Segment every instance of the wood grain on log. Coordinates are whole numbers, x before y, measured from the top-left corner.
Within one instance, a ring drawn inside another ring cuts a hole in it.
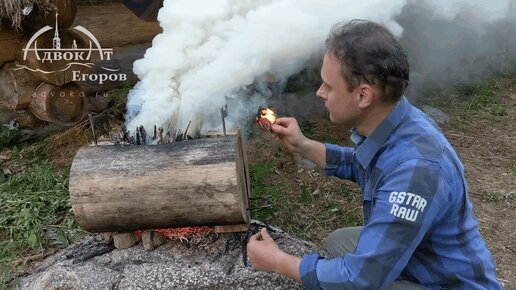
[[[239,136],[229,136],[218,138],[204,138],[161,145],[120,147],[114,146],[85,147],[79,150],[72,164],[69,187],[72,207],[78,222],[83,229],[93,232],[114,231],[125,231],[141,229],[172,228],[176,227],[244,224],[249,222],[249,215],[247,209],[249,192],[244,191],[246,179],[241,169],[245,167]]]
[[[15,32],[10,30],[6,30],[3,26],[0,29],[0,65],[5,62],[12,61],[14,60],[18,51],[20,47],[20,36]]]
[[[23,109],[29,106],[35,88],[39,85],[40,81],[39,81],[29,74],[27,70],[23,69],[17,69],[16,63],[13,62],[7,63],[0,69],[0,106],[15,110]]]
[[[110,48],[142,43],[151,42],[154,37],[162,31],[157,22],[146,22],[140,19],[136,16],[126,7],[120,3],[110,3],[112,4],[99,6],[81,6],[73,26],[81,25],[90,31],[98,40],[103,48]]]
[[[85,115],[85,99],[81,90],[75,83],[69,83],[61,87],[46,83],[41,83],[36,89],[30,105],[31,112],[37,117],[42,120],[62,126],[71,126],[82,120]]]

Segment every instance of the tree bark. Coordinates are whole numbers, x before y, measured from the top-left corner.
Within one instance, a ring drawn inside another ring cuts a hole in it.
[[[229,225],[248,224],[249,216],[247,209],[249,205],[248,198],[249,194],[247,180],[244,171],[245,167],[240,135],[215,138],[203,138],[162,145],[118,147],[114,146],[87,147],[80,149],[73,161],[70,176],[69,189],[73,211],[81,227],[89,232],[123,231],[191,226]]]
[[[154,37],[162,31],[157,22],[147,22],[140,19],[136,16],[126,7],[120,3],[112,3],[108,5],[96,6],[81,6],[73,26],[81,25],[87,29],[96,37],[103,48],[110,48],[142,43],[151,42]]]
[[[70,83],[60,87],[45,83],[41,83],[36,89],[30,105],[30,109],[33,114],[40,119],[61,126],[72,126],[82,120],[85,115],[85,99],[84,94],[75,83]]]
[[[25,69],[17,69],[16,63],[11,62],[4,64],[0,71],[0,105],[9,109],[17,110],[27,108],[29,105],[35,88],[39,85],[40,81],[31,76]]]

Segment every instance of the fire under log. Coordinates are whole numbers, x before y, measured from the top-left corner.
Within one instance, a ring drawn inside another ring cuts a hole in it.
[[[250,190],[245,142],[239,134],[213,138],[203,138],[154,146],[111,146],[85,147],[79,150],[74,159],[71,170],[69,186],[72,208],[79,224],[84,229],[91,232],[119,232],[135,230],[199,226],[249,225],[249,194]]]

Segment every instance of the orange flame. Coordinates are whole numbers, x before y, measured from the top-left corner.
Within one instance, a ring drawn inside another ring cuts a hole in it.
[[[261,108],[260,110],[261,114],[261,118],[264,118],[268,120],[272,124],[274,124],[277,118],[276,114],[271,110],[268,108]]]

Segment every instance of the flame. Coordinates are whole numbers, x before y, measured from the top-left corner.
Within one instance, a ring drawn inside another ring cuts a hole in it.
[[[260,117],[263,118],[267,119],[272,124],[274,124],[277,118],[276,114],[271,110],[268,108],[264,108],[260,109],[261,114]]]

